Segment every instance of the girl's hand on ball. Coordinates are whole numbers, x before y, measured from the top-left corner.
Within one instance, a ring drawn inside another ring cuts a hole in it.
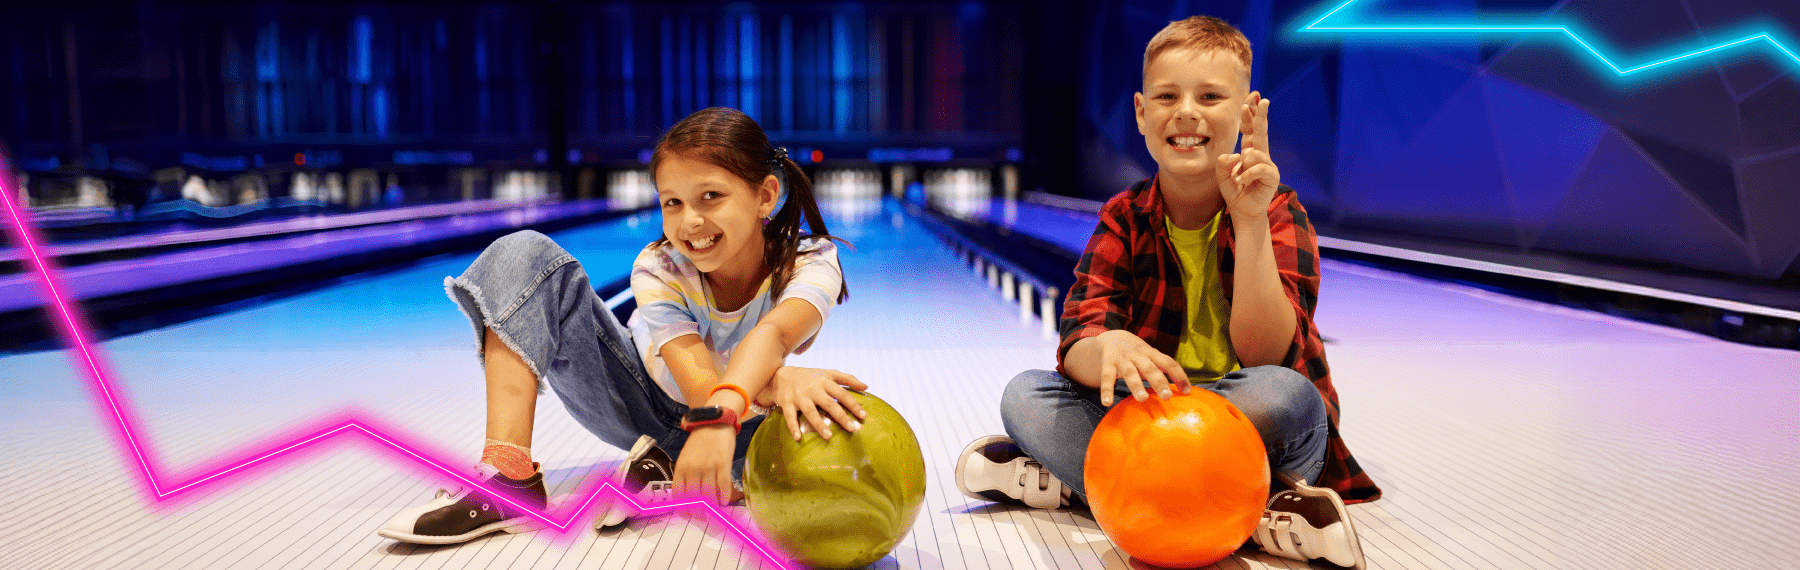
[[[774,404],[789,412],[783,415],[788,427],[796,442],[803,436],[800,427],[801,416],[823,438],[830,439],[829,423],[826,416],[853,433],[861,428],[860,420],[868,417],[860,403],[850,394],[850,390],[865,391],[868,386],[851,375],[834,370],[793,367],[781,367],[777,372],[772,383],[774,387]]]
[[[727,504],[734,488],[730,477],[736,440],[735,432],[730,425],[720,424],[696,427],[690,435],[675,465],[673,480],[675,492],[682,495],[702,495],[722,506]]]

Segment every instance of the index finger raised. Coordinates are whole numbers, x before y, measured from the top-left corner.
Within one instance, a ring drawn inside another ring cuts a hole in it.
[[[1254,132],[1249,136],[1253,141],[1255,148],[1260,149],[1266,152],[1270,150],[1268,134],[1268,116],[1271,100],[1257,96],[1251,104],[1252,121]]]
[[[1257,131],[1255,120],[1255,115],[1259,108],[1260,94],[1252,91],[1240,106],[1240,121],[1239,130],[1244,136],[1241,142],[1242,150],[1246,151],[1254,147],[1255,142],[1253,137]]]

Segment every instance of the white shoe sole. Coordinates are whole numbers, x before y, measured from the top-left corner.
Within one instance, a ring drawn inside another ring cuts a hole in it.
[[[988,502],[989,498],[980,495],[968,488],[965,482],[967,475],[966,468],[969,456],[977,454],[979,449],[997,443],[1011,441],[1010,437],[999,435],[992,435],[979,438],[967,445],[957,457],[955,472],[955,480],[958,490],[967,497]],[[981,460],[986,461],[985,456]]]
[[[1004,464],[996,463],[979,453],[980,449],[998,443],[1018,444],[1008,436],[991,435],[979,438],[964,448],[957,460],[955,477],[958,490],[968,497],[984,501],[996,501],[994,497],[981,495],[981,491],[992,491],[1032,508],[1056,509],[1068,504],[1062,483],[1053,477],[1048,478],[1049,488],[1041,488],[1025,484],[1023,480],[1035,472],[1040,478],[1049,475],[1046,469],[1027,456],[1022,455]],[[970,487],[970,478],[982,479],[976,483],[982,486],[979,490]],[[979,470],[972,470],[969,465],[977,465]]]
[[[514,534],[541,530],[541,525],[529,517],[517,517],[488,524],[459,535],[433,536],[406,533],[384,528],[376,532],[379,536],[407,543],[431,545],[455,544],[470,541],[490,533],[501,531]]]
[[[1306,497],[1325,497],[1330,501],[1340,522],[1316,530],[1309,521],[1303,523],[1277,522],[1270,517],[1271,511],[1266,509],[1253,534],[1259,544],[1268,553],[1290,559],[1305,560],[1308,554],[1320,555],[1311,558],[1348,568],[1362,570],[1366,564],[1354,522],[1341,498],[1329,489],[1309,485],[1292,473],[1286,471],[1277,474],[1296,494]],[[1342,531],[1349,539],[1343,544],[1330,545],[1333,541],[1326,538],[1339,532],[1334,526],[1343,525]],[[1325,543],[1327,552],[1315,552],[1319,543]],[[1267,542],[1283,543],[1272,548]],[[1299,534],[1298,541],[1288,533]],[[1270,508],[1275,508],[1272,497]],[[1272,512],[1285,514],[1285,510]]]
[[[595,530],[602,530],[620,525],[630,518],[634,513],[625,512],[632,508],[617,496],[607,497],[607,502],[601,515],[597,520]],[[628,473],[631,464],[644,456],[656,443],[654,438],[644,434],[633,445],[626,458],[621,464],[610,481],[621,494],[626,493],[625,489],[619,487]]]

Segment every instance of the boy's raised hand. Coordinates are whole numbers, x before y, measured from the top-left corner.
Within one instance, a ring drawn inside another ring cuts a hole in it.
[[[1159,397],[1166,400],[1174,396],[1174,389],[1185,395],[1191,391],[1191,384],[1182,366],[1171,357],[1155,349],[1134,334],[1121,330],[1111,330],[1094,337],[1100,348],[1100,395],[1102,406],[1112,406],[1116,382],[1122,382],[1140,402],[1148,399],[1151,390]]]
[[[1247,103],[1242,106],[1240,124],[1242,153],[1220,155],[1214,171],[1228,212],[1235,217],[1249,217],[1266,216],[1268,206],[1280,182],[1280,174],[1269,153],[1267,123],[1270,101],[1262,98],[1259,92],[1251,92]]]

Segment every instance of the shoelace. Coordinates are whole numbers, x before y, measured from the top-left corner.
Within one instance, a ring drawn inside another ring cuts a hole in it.
[[[453,492],[445,488],[441,488],[437,489],[434,498],[441,499],[447,497],[453,501],[460,500],[475,489],[468,487],[459,486]],[[483,464],[478,464],[473,468],[478,478],[485,478],[491,481],[499,472],[497,468]]]

